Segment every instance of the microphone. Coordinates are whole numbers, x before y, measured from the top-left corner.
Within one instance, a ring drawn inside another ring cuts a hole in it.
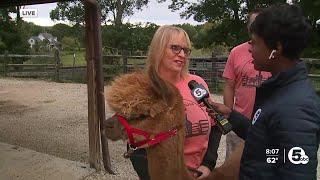
[[[226,118],[224,118],[224,116],[218,113],[214,110],[214,108],[209,102],[208,97],[209,99],[209,94],[205,87],[194,80],[191,80],[188,84],[189,87],[191,91],[191,95],[195,98],[195,100],[199,103],[203,102],[206,106],[207,108],[215,111],[214,119],[215,119],[219,128],[222,132],[224,134],[226,134],[232,130],[232,126]]]

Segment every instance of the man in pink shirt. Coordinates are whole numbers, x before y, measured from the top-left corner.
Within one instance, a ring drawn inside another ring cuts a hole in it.
[[[224,104],[229,107],[234,109],[244,115],[248,118],[251,119],[252,112],[254,104],[256,89],[263,81],[270,77],[270,73],[258,71],[255,70],[252,62],[253,60],[250,50],[251,46],[249,42],[246,42],[239,45],[232,49],[229,55],[225,68],[223,75],[225,79],[224,96]],[[234,149],[238,143],[242,141],[234,132],[230,132],[226,137],[226,159]],[[247,27],[249,28],[251,24],[254,20],[257,15],[261,12],[261,9],[257,9],[249,13],[248,18],[248,23]]]

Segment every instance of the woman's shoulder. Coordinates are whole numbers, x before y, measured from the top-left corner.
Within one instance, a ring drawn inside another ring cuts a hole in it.
[[[196,82],[203,84],[201,83],[205,83],[206,84],[203,78],[197,75],[193,74],[188,74],[188,75],[186,79],[188,82],[192,80],[198,81]]]

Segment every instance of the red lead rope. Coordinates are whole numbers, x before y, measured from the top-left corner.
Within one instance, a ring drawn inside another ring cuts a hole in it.
[[[152,146],[157,144],[164,140],[168,139],[168,138],[172,137],[177,134],[178,129],[176,128],[174,128],[170,130],[165,132],[161,132],[155,135],[154,138],[150,138],[151,136],[151,134],[147,132],[130,126],[127,121],[124,117],[118,114],[115,114],[114,117],[118,117],[117,118],[119,121],[124,127],[127,133],[127,134],[129,141],[129,145],[138,148],[142,146],[148,144],[146,145]],[[135,142],[134,137],[133,139],[134,134],[143,136],[144,138],[145,136],[145,140]]]

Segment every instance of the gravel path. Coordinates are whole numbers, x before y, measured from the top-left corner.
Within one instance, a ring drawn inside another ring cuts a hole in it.
[[[0,79],[0,142],[4,142],[10,144],[19,146],[73,161],[88,162],[88,140],[87,105],[87,88],[86,84],[57,83],[38,80]],[[129,161],[123,158],[122,154],[125,150],[125,142],[117,141],[119,142],[109,142],[110,154],[112,161],[113,168],[118,173],[115,176],[98,173],[86,178],[90,180],[97,179],[138,179]],[[219,151],[220,156],[218,163],[220,165],[224,157],[224,136]],[[221,97],[215,97],[215,99],[221,101]],[[112,113],[107,112],[107,116]]]

